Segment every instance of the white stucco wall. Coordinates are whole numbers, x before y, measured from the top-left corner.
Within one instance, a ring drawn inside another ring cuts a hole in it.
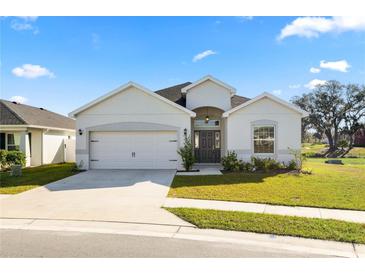
[[[253,141],[252,124],[271,124],[275,125],[275,153],[272,155],[261,155],[261,157],[269,157],[286,162],[293,158],[289,152],[288,148],[295,149],[301,149],[301,114],[298,113],[282,105],[267,98],[264,98],[256,102],[229,115],[226,125],[227,135],[227,149],[236,151],[239,158],[246,161],[250,159],[253,154]]]
[[[217,84],[210,80],[208,80],[188,90],[186,96],[186,107],[191,110],[193,110],[199,107],[203,107],[208,106],[216,107],[225,111],[231,109],[231,99],[230,101],[231,95],[230,90],[222,86]]]
[[[44,131],[43,134],[42,147],[43,145],[43,164],[60,163],[65,161],[65,154],[66,152],[64,144],[65,144],[65,140],[69,138],[68,136],[69,136],[74,139],[74,134],[73,132],[50,130],[48,131]],[[74,152],[69,152],[72,153]]]
[[[190,133],[190,115],[187,113],[172,106],[167,103],[145,93],[137,88],[132,86],[125,90],[76,115],[76,162],[79,166],[82,161],[82,169],[89,169],[89,144],[87,128],[95,126],[126,122],[135,122],[152,123],[178,127],[178,144],[182,146],[184,137],[184,128]],[[79,129],[83,131],[82,135],[77,134]],[[180,158],[178,164],[181,165]]]
[[[42,129],[30,129],[28,130],[31,134],[31,165],[34,166],[38,166],[42,164]]]

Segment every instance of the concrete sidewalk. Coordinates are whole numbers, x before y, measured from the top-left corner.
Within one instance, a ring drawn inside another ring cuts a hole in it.
[[[327,219],[333,219],[361,223],[365,223],[365,211],[331,209],[308,207],[284,206],[271,205],[255,203],[233,202],[210,200],[187,199],[179,198],[166,198],[164,205],[164,207],[181,207],[192,208],[209,209],[233,211],[238,211],[260,213],[274,214],[283,215],[303,217]]]
[[[173,225],[157,225],[132,223],[110,222],[81,221],[59,220],[22,219],[0,219],[0,229],[13,229],[47,231],[58,231],[81,232],[143,236],[171,238],[222,243],[231,243],[257,247],[264,249],[274,249],[297,252],[301,252],[309,254],[322,255],[338,257],[365,258],[365,245],[302,238],[286,236],[277,236],[269,234],[261,234],[246,232],[229,231],[209,229],[200,229],[192,227]]]

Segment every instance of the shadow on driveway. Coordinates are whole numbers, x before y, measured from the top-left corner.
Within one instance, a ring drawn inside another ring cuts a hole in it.
[[[126,187],[135,185],[139,183],[148,182],[159,185],[169,187],[175,174],[175,170],[90,170],[46,185],[44,187],[51,191],[59,191],[74,190],[103,188]]]

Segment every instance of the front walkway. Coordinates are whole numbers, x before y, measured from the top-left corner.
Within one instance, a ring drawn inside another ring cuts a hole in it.
[[[221,171],[223,168],[221,164],[209,164],[197,163],[193,165],[193,170],[199,170],[198,172],[196,171],[192,172],[188,172],[182,171],[184,172],[178,171],[176,174],[176,175],[181,176],[190,176],[209,175],[222,175]]]
[[[365,211],[345,210],[321,208],[307,207],[283,206],[254,203],[233,202],[210,200],[187,199],[179,198],[167,198],[164,204],[164,207],[180,207],[191,208],[210,209],[232,211],[238,211],[260,213],[284,215],[303,217],[327,219],[333,219],[361,223],[365,223]]]

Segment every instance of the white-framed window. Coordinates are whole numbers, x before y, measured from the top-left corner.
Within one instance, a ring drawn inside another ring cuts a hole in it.
[[[8,151],[19,150],[20,140],[20,134],[16,133],[8,133],[7,136],[7,149]]]
[[[262,125],[258,126],[254,126],[253,129],[253,143],[254,153],[257,154],[273,154],[275,149],[275,126],[271,125]]]

